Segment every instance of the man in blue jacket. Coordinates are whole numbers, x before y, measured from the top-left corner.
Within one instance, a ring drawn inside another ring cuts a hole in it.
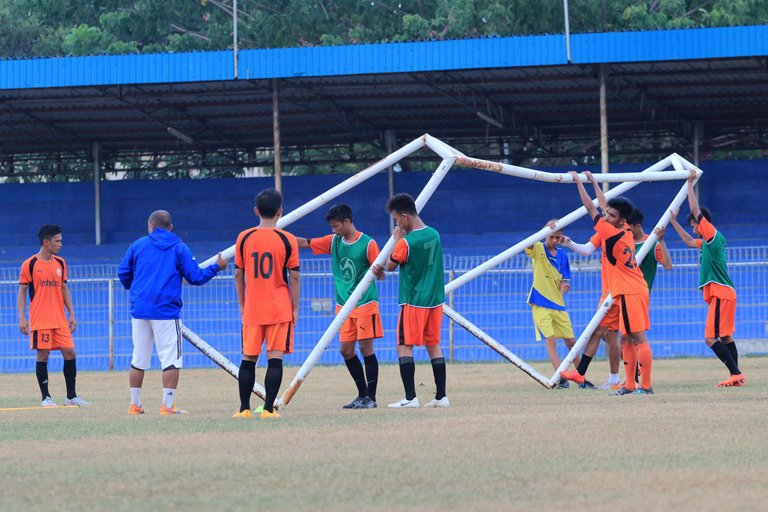
[[[172,230],[171,216],[167,211],[159,210],[151,214],[148,221],[148,235],[137,240],[129,247],[119,266],[118,277],[125,288],[130,290],[132,321],[132,336],[134,348],[129,379],[130,385],[131,403],[128,414],[133,415],[143,414],[141,391],[145,371],[150,367],[153,341],[163,370],[163,402],[160,415],[172,415],[186,413],[174,406],[175,393],[179,378],[179,371],[182,366],[182,340],[180,320],[182,278],[191,284],[199,286],[205,284],[226,267],[228,263],[219,253],[216,263],[201,270],[190,250]]]

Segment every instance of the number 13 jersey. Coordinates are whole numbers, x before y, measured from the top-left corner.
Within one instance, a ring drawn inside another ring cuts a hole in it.
[[[237,238],[235,256],[235,266],[244,271],[245,291],[245,305],[242,321],[245,326],[265,325],[289,322],[293,319],[288,270],[299,271],[299,256],[296,238],[291,234],[278,228],[251,228],[240,233]]]

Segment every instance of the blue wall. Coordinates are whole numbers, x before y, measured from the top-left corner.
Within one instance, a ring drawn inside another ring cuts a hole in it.
[[[202,258],[232,244],[238,232],[257,222],[252,210],[254,194],[273,183],[271,178],[164,181],[107,181],[102,184],[102,239],[105,247],[94,247],[93,183],[0,184],[0,203],[4,207],[0,219],[0,262],[12,263],[37,247],[36,232],[40,224],[54,222],[64,226],[65,257],[76,262],[113,260],[134,239],[145,234],[147,214],[156,209],[166,209],[172,212],[175,229]],[[441,232],[447,250],[459,254],[503,249],[539,228],[549,219],[569,212],[580,205],[575,188],[568,185],[541,183],[507,177],[488,172],[458,169],[451,171],[423,212],[424,219]],[[701,182],[701,202],[712,209],[716,223],[729,239],[730,245],[763,243],[762,226],[764,191],[768,189],[766,160],[708,162],[701,165],[705,172]],[[336,200],[349,202],[355,212],[357,226],[383,242],[387,236],[387,217],[384,211],[387,192],[386,176],[381,173]],[[290,211],[340,182],[346,175],[284,177],[285,211]],[[639,185],[628,194],[646,213],[647,225],[655,222],[681,185],[677,181]],[[328,231],[323,216],[328,206],[293,224],[289,229],[299,235],[315,235]],[[396,190],[417,194],[429,178],[427,173],[396,173]],[[591,226],[586,219],[568,228],[568,234],[579,240],[591,234]],[[644,165],[613,166],[615,172],[643,170]]]

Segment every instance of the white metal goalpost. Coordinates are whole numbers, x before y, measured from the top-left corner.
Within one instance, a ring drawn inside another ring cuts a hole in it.
[[[495,172],[519,178],[556,183],[573,183],[573,177],[565,173],[551,173],[469,157],[430,135],[425,134],[372,165],[349,178],[279,219],[277,227],[284,228],[411,154],[427,146],[443,160],[416,199],[417,210],[421,211],[453,165]],[[609,295],[597,311],[553,376],[549,379],[446,304],[443,309],[446,315],[503,357],[545,387],[552,388],[560,381],[559,371],[566,369],[582,349],[614,301]],[[602,174],[594,175],[597,182],[622,182],[605,194],[608,199],[619,196],[642,182],[673,180],[687,180],[694,169],[700,178],[702,171],[681,156],[673,154],[641,172]],[[288,387],[276,403],[276,407],[284,407],[289,403],[320,358],[360,298],[375,279],[369,270],[319,340]],[[545,227],[445,285],[446,294],[457,289],[478,276],[490,270],[519,253],[551,232],[550,228]],[[239,368],[199,337],[186,325],[181,328],[183,336],[236,379]],[[656,227],[664,227],[669,223],[669,210],[677,209],[687,196],[685,183],[659,221]],[[583,206],[563,217],[556,223],[555,230],[562,229],[587,214]],[[376,263],[384,263],[394,248],[394,240],[391,236],[377,257]],[[653,231],[635,258],[640,262],[657,240]],[[224,258],[229,259],[234,256],[235,245],[221,252]],[[261,398],[265,398],[265,389],[256,383],[254,393]],[[217,261],[215,256],[201,263],[200,267],[206,267]]]

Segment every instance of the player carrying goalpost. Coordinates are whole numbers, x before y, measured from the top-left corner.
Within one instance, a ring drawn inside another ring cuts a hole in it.
[[[332,262],[337,314],[366,274],[380,252],[379,248],[375,240],[356,229],[352,217],[352,210],[347,204],[339,204],[331,207],[325,217],[334,234],[318,238],[308,238],[296,237],[299,249],[310,248],[314,254],[331,254]],[[373,345],[374,340],[383,337],[376,284],[372,282],[342,326],[340,333],[340,351],[349,372],[357,387],[358,397],[342,407],[345,409],[371,409],[377,407],[376,395],[379,366]],[[355,342],[358,343],[365,365],[365,371],[355,352]]]
[[[645,333],[650,327],[648,311],[649,299],[648,286],[635,260],[634,240],[624,227],[634,207],[627,198],[619,197],[607,201],[599,185],[590,172],[583,173],[593,185],[600,206],[605,216],[599,215],[576,172],[571,172],[578,189],[580,198],[589,215],[594,219],[595,230],[605,242],[604,250],[610,267],[608,283],[610,293],[619,306],[620,332],[629,336],[627,342],[622,344],[622,352],[624,360],[626,385],[614,393],[619,396],[629,394],[654,394],[651,384],[652,364],[652,352]],[[561,372],[562,377],[579,382],[585,377],[576,371]],[[637,389],[634,377],[636,373],[638,361],[642,364],[643,370],[641,387]]]
[[[697,175],[692,169],[687,191],[690,210],[688,221],[694,232],[702,238],[695,239],[685,232],[676,219],[678,211],[670,212],[670,221],[685,244],[689,247],[699,249],[701,253],[701,262],[699,280],[699,287],[703,292],[704,299],[709,306],[705,329],[705,342],[729,370],[730,374],[729,378],[717,384],[718,387],[743,386],[746,380],[738,366],[738,353],[733,337],[735,326],[736,291],[727,271],[727,261],[726,240],[722,233],[713,226],[711,214],[707,208],[700,208],[693,189],[693,183]]]

